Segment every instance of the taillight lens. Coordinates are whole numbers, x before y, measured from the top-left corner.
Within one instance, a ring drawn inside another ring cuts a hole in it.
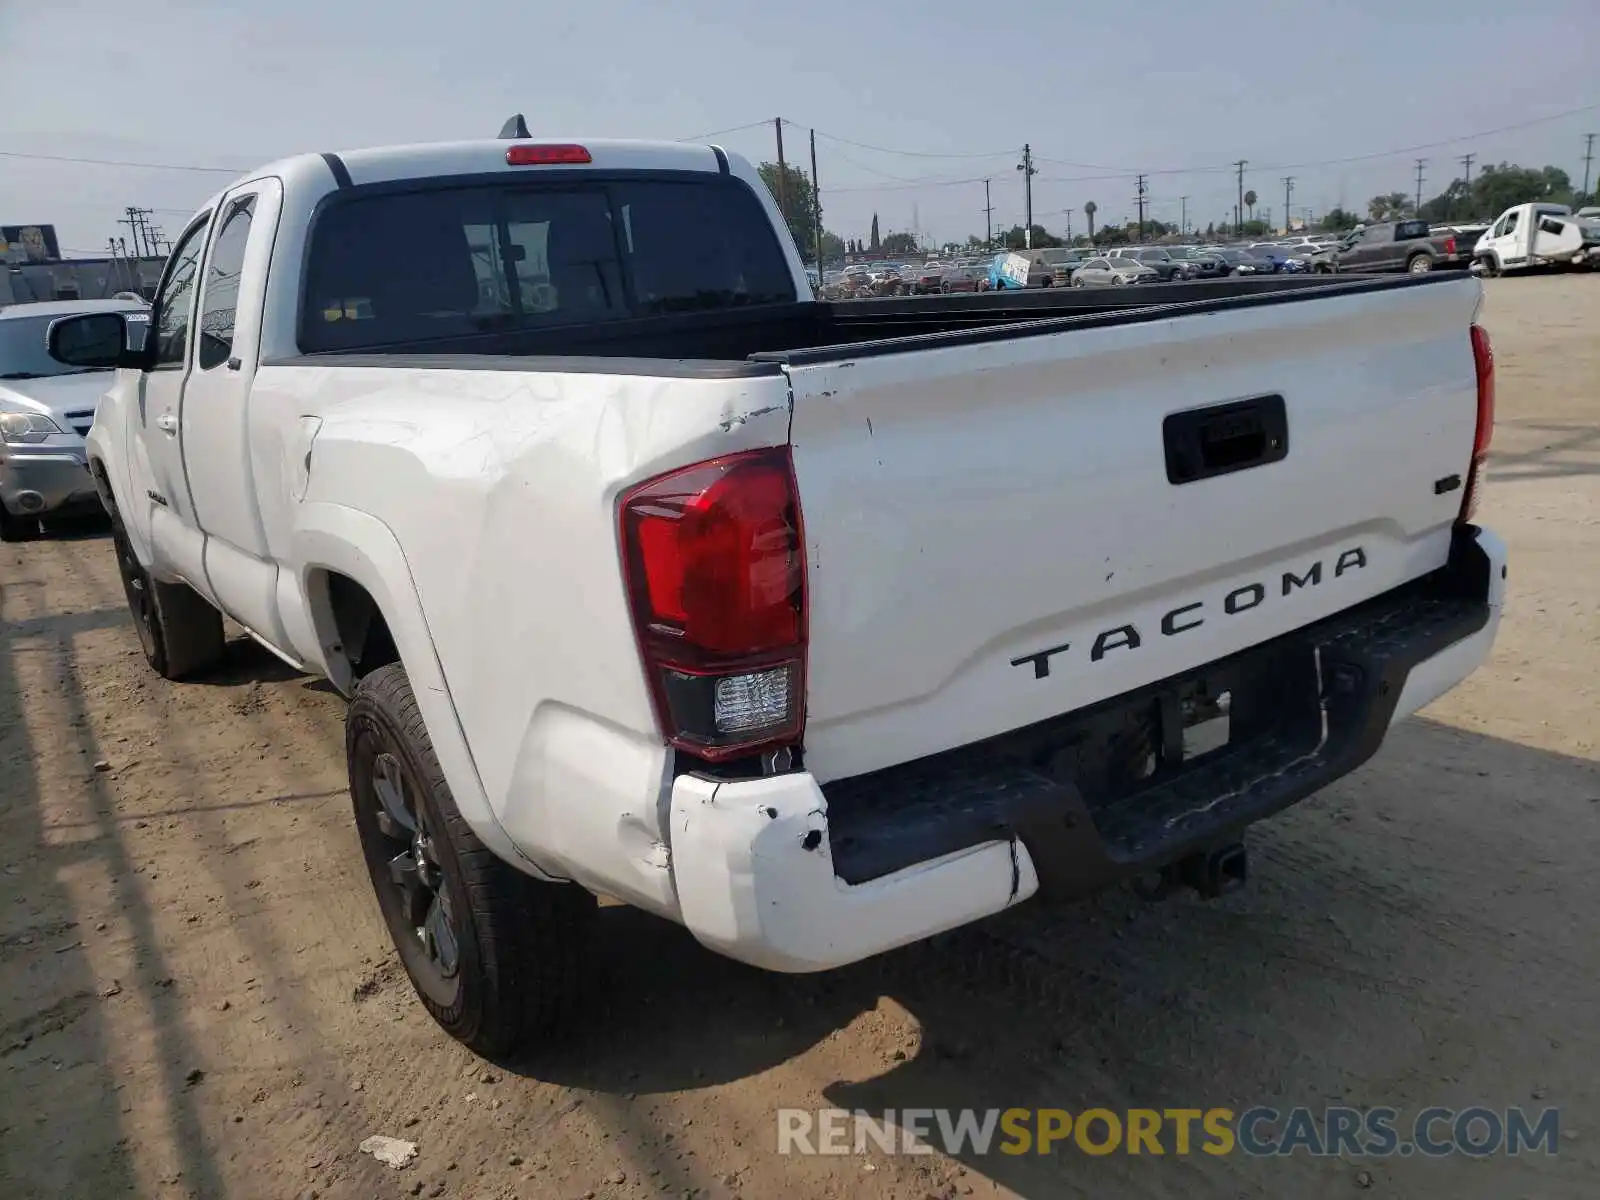
[[[1492,441],[1495,413],[1496,388],[1494,360],[1489,334],[1482,326],[1474,324],[1470,331],[1477,385],[1477,407],[1474,446],[1458,521],[1462,523],[1470,522],[1476,514],[1480,497],[1486,457]]]
[[[1449,256],[1454,256],[1457,252],[1457,245],[1454,236],[1448,236],[1445,241],[1444,246],[1444,253]]]
[[[622,555],[638,641],[664,735],[671,744],[714,761],[798,741],[803,725],[805,624],[804,575],[800,517],[788,448],[717,457],[649,481],[626,493],[621,504]]]

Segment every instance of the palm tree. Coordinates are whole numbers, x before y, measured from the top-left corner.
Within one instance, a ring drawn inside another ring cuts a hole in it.
[[[1246,192],[1244,196],[1244,201],[1249,212],[1249,220],[1254,221],[1253,210],[1257,200],[1257,194],[1252,190]]]
[[[1097,211],[1097,206],[1095,202],[1091,200],[1084,203],[1082,210],[1087,218],[1088,226],[1088,235],[1092,246],[1094,242],[1095,220],[1095,215]]]
[[[1369,202],[1369,216],[1374,221],[1386,221],[1400,219],[1412,210],[1413,200],[1403,193],[1395,192],[1373,197]]]

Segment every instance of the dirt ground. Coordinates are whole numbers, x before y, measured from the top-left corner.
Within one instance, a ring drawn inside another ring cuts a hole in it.
[[[146,670],[124,608],[107,538],[94,533],[0,549],[0,1188],[6,1197],[577,1197],[1342,1196],[1591,1196],[1600,1159],[1600,751],[1600,274],[1490,281],[1487,313],[1500,363],[1499,422],[1484,517],[1511,543],[1511,599],[1492,664],[1392,737],[1371,765],[1255,832],[1252,886],[1220,901],[1141,902],[1122,890],[1064,909],[1029,905],[981,926],[827,976],[786,979],[717,959],[680,930],[618,906],[603,911],[608,984],[587,1028],[537,1063],[512,1070],[482,1066],[430,1024],[397,967],[361,864],[345,790],[340,699],[239,640],[225,669],[202,682],[170,686]],[[776,1108],[1231,1106],[1560,1106],[1562,1136],[1555,1157],[1342,1160],[1056,1155],[779,1157]],[[356,1149],[373,1132],[416,1141],[417,1162],[394,1172]]]

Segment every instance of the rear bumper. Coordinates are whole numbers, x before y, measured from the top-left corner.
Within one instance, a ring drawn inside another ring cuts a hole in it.
[[[1247,825],[1286,808],[1353,770],[1376,752],[1390,727],[1459,683],[1486,659],[1496,634],[1504,596],[1506,548],[1494,534],[1471,527],[1457,534],[1448,566],[1410,585],[1187,677],[1222,681],[1255,698],[1255,714],[1243,711],[1238,745],[1165,776],[1159,769],[1135,790],[1109,789],[1100,750],[1112,747],[1135,715],[1167,701],[1186,680],[1171,680],[1038,727],[825,787],[805,771],[736,783],[683,775],[674,782],[671,804],[671,869],[683,921],[702,943],[732,957],[778,971],[803,972],[843,965],[995,913],[1039,892],[1068,896],[1165,865],[1199,849],[1236,839]],[[1041,745],[1069,758],[1067,768],[1042,769],[1038,754]]]
[[[87,467],[86,451],[81,447],[64,447],[49,445],[27,446],[6,445],[0,452],[0,502],[12,515],[45,516],[55,513],[98,510],[100,506],[93,479]]]

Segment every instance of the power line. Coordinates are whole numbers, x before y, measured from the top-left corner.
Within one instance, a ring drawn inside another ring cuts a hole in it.
[[[970,177],[959,179],[943,179],[916,181],[908,181],[894,184],[868,185],[830,189],[830,194],[849,194],[893,192],[955,186],[985,182],[984,177]]]
[[[686,142],[697,142],[724,135],[764,127],[769,123],[767,119],[723,129],[714,130],[688,137],[674,140]]]
[[[1489,129],[1455,135],[1442,140],[1345,157],[1265,166],[1266,170],[1305,170],[1401,156],[1552,122],[1600,109],[1600,100],[1555,113],[1535,117]],[[238,175],[252,168],[113,159],[0,150],[0,158],[31,161],[196,173]],[[953,160],[976,160],[1008,157],[1013,151],[970,153],[934,152],[893,148],[841,137],[818,129],[818,138],[868,151],[904,157]],[[1106,172],[1102,175],[1071,177],[1040,176],[1042,181],[1066,183],[1103,181],[1134,176],[1136,171],[1095,164],[1086,164],[1035,156],[1033,161]],[[1166,167],[1141,172],[1147,175],[1203,175],[1236,171],[1238,162],[1227,165]],[[756,129],[770,124],[770,118],[676,139],[682,141],[699,141],[727,134]],[[879,172],[907,187],[950,186],[980,181],[982,177],[955,179],[902,179]],[[835,191],[899,190],[895,188],[869,188],[831,189]]]
[[[1008,157],[1016,152],[1012,150],[980,153],[941,153],[893,149],[852,140],[818,130],[818,136],[826,140],[870,151],[908,157],[969,160]]]
[[[129,168],[238,175],[251,168],[220,167],[114,160],[73,156],[46,155],[7,151],[0,151],[0,157],[15,159]]]
[[[1301,170],[1409,155],[1422,150],[1432,149],[1563,119],[1600,108],[1598,101],[1583,106],[1490,129],[1461,134],[1439,141],[1338,158],[1294,163],[1269,164],[1258,169],[1266,170]],[[1041,180],[1052,182],[1093,182],[1134,176],[1137,171],[1100,164],[1087,164],[1034,155],[1034,162],[1106,172],[1102,175],[1067,177],[1040,176]],[[999,158],[1007,152],[976,154],[935,154],[927,152],[899,150],[852,141],[818,130],[818,137],[877,152],[914,157],[941,158]],[[1235,162],[1228,165],[1167,167],[1144,171],[1145,175],[1204,174],[1233,172],[1238,168]]]

